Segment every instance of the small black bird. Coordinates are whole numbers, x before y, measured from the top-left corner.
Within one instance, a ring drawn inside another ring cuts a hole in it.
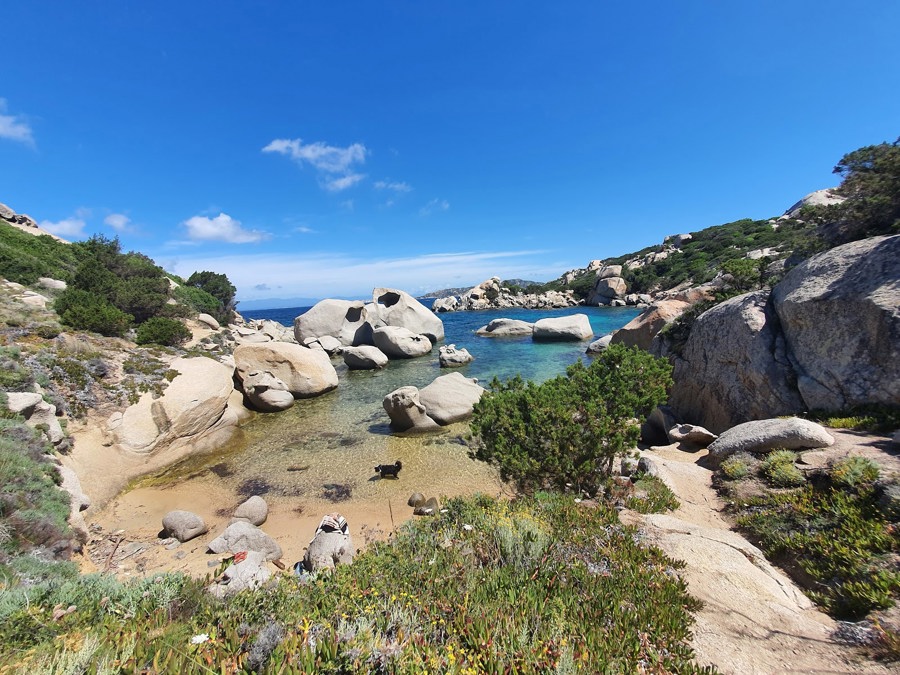
[[[398,478],[398,474],[402,467],[402,463],[398,460],[393,464],[388,464],[376,465],[374,468],[375,472],[379,474],[382,478],[389,477]]]

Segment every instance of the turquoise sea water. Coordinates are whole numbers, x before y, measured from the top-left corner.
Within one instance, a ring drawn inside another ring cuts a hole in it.
[[[463,438],[469,428],[465,422],[449,426],[434,434],[407,436],[392,434],[382,402],[385,395],[404,385],[425,386],[441,375],[457,370],[487,386],[495,375],[504,380],[516,374],[539,382],[564,372],[567,366],[586,357],[584,352],[589,341],[564,343],[534,343],[530,338],[483,338],[474,332],[494,318],[503,317],[534,321],[540,318],[578,313],[588,314],[596,338],[621,327],[640,312],[633,308],[578,308],[559,310],[509,310],[447,313],[439,315],[445,325],[446,343],[466,348],[475,356],[475,361],[460,369],[440,369],[437,345],[431,354],[416,359],[391,361],[386,369],[375,371],[349,371],[339,357],[333,360],[340,380],[337,390],[315,398],[297,401],[291,409],[280,413],[260,414],[243,428],[238,440],[229,447],[171,473],[173,481],[200,475],[222,482],[221,486],[237,495],[264,494],[269,498],[280,498],[331,501],[343,497],[364,502],[393,496],[405,500],[412,486],[426,494],[456,494],[467,491],[482,491],[496,485],[496,475],[488,467],[469,458]],[[245,318],[271,318],[289,327],[304,308],[246,311]],[[376,480],[373,466],[399,460],[403,461],[402,481]]]

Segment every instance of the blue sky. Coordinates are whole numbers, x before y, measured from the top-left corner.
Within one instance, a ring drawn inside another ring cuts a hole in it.
[[[776,216],[807,192],[837,183],[830,170],[845,152],[900,136],[900,2],[811,1],[507,2],[417,2],[19,2],[4,6],[0,99],[0,200],[70,240],[100,233],[119,236],[124,249],[142,251],[178,275],[207,269],[228,274],[242,300],[367,295],[375,285],[398,286],[416,294],[441,287],[471,285],[493,275],[545,280],[595,259],[626,253],[661,241],[664,236],[747,217]]]

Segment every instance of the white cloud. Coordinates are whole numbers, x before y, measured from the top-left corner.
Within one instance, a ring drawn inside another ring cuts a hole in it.
[[[312,234],[317,233],[317,231],[307,226],[298,226],[292,229],[294,230],[292,231],[304,234]]]
[[[434,198],[419,210],[420,215],[425,216],[431,215],[432,213],[440,211],[447,211],[450,207],[450,203],[446,200]]]
[[[332,146],[322,142],[316,142],[304,145],[301,139],[276,139],[263,148],[261,152],[272,152],[288,156],[300,165],[309,164],[322,176],[323,187],[330,191],[340,191],[355,185],[366,176],[353,171],[355,165],[364,163],[369,150],[361,143],[355,143],[346,147]]]
[[[353,186],[364,178],[365,174],[349,174],[342,177],[331,179],[325,182],[325,188],[332,192],[336,192],[341,191]]]
[[[220,241],[230,243],[253,243],[261,241],[269,237],[268,233],[256,230],[247,230],[241,227],[241,223],[224,213],[220,213],[217,217],[211,218],[204,216],[195,216],[187,220],[183,224],[187,229],[189,238],[194,241]]]
[[[20,142],[30,146],[34,145],[33,133],[29,124],[20,116],[3,114],[7,112],[7,104],[6,99],[0,97],[0,138]]]
[[[119,232],[123,232],[128,231],[131,221],[129,217],[123,214],[114,213],[105,217],[103,223]]]
[[[408,183],[404,182],[378,181],[374,183],[374,188],[381,190],[391,190],[400,193],[404,193],[412,191],[412,187]]]
[[[73,217],[61,220],[57,222],[47,221],[43,221],[39,224],[41,228],[55,235],[62,237],[78,237],[83,235],[86,225],[86,221],[80,218]]]
[[[328,145],[322,142],[315,142],[304,146],[301,139],[276,139],[263,148],[263,152],[275,152],[289,156],[300,164],[306,162],[321,171],[331,173],[340,173],[348,171],[353,164],[365,162],[367,150],[363,144],[355,143],[345,148]]]
[[[181,258],[173,264],[172,272],[184,276],[198,269],[212,269],[227,275],[238,289],[238,297],[249,299],[270,297],[266,292],[255,287],[265,284],[271,287],[277,286],[280,296],[317,297],[354,296],[362,298],[371,293],[373,287],[383,286],[403,289],[415,295],[444,287],[474,285],[495,275],[505,278],[524,278],[540,280],[556,277],[560,269],[558,261],[548,261],[545,251],[524,250],[484,252],[455,252],[387,259],[356,258],[334,253],[312,254],[260,254],[197,258]]]

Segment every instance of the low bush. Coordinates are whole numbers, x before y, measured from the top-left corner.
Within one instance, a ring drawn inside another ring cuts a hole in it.
[[[775,450],[766,455],[760,465],[760,472],[763,477],[771,486],[779,488],[794,488],[805,484],[805,477],[795,465],[797,454],[788,450]]]
[[[866,487],[870,487],[879,477],[880,472],[878,466],[869,459],[859,456],[850,456],[836,463],[831,469],[830,473],[831,479],[835,486],[845,489],[856,490]]]
[[[138,327],[135,340],[138,345],[155,344],[165,346],[177,346],[183,344],[191,338],[191,332],[181,321],[164,317],[153,317],[142,324]]]
[[[758,462],[751,454],[742,452],[731,456],[725,459],[720,466],[723,475],[730,480],[740,480],[749,476]]]

